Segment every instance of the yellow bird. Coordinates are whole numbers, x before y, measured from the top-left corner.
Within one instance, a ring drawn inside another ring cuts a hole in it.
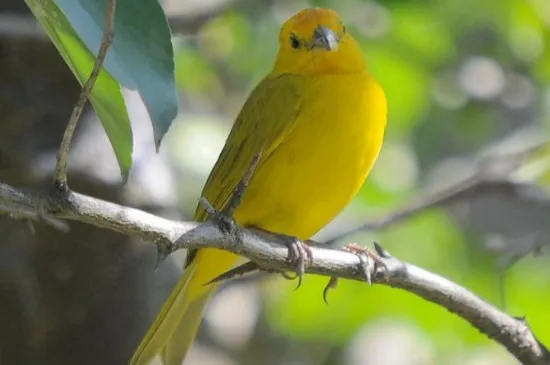
[[[239,114],[222,151],[204,187],[203,196],[218,209],[222,209],[228,202],[236,186],[257,154],[262,151],[260,159],[234,217],[240,226],[252,226],[278,233],[294,236],[302,240],[308,239],[334,218],[351,200],[361,188],[381,149],[387,117],[387,108],[385,94],[375,79],[369,74],[364,56],[358,44],[346,29],[337,13],[329,9],[314,8],[301,10],[282,25],[279,39],[280,47],[273,69],[253,91]],[[218,249],[202,249],[191,253],[185,267],[184,274],[136,351],[131,361],[133,365],[146,365],[157,355],[161,355],[165,365],[180,365],[193,341],[201,321],[203,309],[219,284],[205,285],[210,280],[232,268],[240,257]],[[207,218],[205,210],[199,205],[195,217],[200,222]]]

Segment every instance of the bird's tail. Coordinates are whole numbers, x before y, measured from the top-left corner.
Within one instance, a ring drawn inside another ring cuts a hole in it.
[[[218,284],[204,285],[218,275],[230,269],[239,257],[227,252],[214,249],[201,249],[191,263],[185,270],[184,274],[163,306],[161,311],[143,339],[130,361],[130,365],[148,365],[158,354],[162,355],[164,365],[181,365],[185,356],[192,344],[201,322],[203,311],[212,294],[216,291]]]

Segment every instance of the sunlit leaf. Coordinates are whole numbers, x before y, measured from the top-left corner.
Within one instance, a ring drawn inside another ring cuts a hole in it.
[[[109,72],[101,70],[91,94],[90,100],[104,127],[112,145],[121,170],[123,181],[127,179],[132,162],[132,133],[129,118],[119,84]],[[43,27],[65,61],[81,85],[85,83],[91,73],[95,60],[95,55],[91,53],[68,22],[63,14],[52,0],[26,0],[27,4]]]
[[[166,18],[160,5],[157,0],[141,0],[138,6],[134,0],[118,0],[116,10],[115,37],[104,64],[105,69],[124,86],[138,91],[144,102],[152,121],[157,148],[177,113],[177,101],[175,87],[173,52],[170,32]],[[82,41],[92,53],[96,54],[101,42],[108,0],[54,0]]]

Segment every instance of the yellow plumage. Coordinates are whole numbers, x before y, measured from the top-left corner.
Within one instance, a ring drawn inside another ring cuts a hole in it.
[[[358,45],[345,29],[336,13],[327,9],[305,9],[286,22],[281,29],[279,53],[273,70],[252,92],[238,117],[221,154],[206,183],[203,194],[217,209],[223,208],[256,154],[262,149],[261,158],[240,205],[235,212],[235,219],[241,226],[252,226],[305,239],[309,238],[334,218],[353,198],[364,182],[379,153],[386,123],[386,101],[383,91],[367,71],[365,60]],[[163,307],[159,315],[131,360],[131,364],[147,365],[157,354],[162,354],[164,365],[180,365],[192,343],[201,320],[203,309],[217,286],[204,284],[234,266],[238,259],[237,255],[214,249],[203,249],[193,254],[182,278]],[[206,219],[205,211],[199,206],[195,218],[200,221]]]

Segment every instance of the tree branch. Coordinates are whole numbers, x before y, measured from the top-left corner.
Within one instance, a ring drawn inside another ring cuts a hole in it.
[[[489,193],[501,192],[509,196],[513,196],[525,201],[542,205],[550,205],[550,197],[533,184],[515,182],[509,176],[522,166],[523,159],[549,145],[550,140],[544,139],[511,153],[487,156],[481,160],[473,174],[465,177],[448,187],[419,198],[391,212],[379,219],[372,220],[354,227],[345,229],[332,235],[325,243],[331,245],[344,237],[366,230],[377,230],[385,228],[411,217],[433,207],[444,206],[462,200]]]
[[[227,250],[246,257],[258,264],[263,269],[282,271],[293,271],[295,265],[287,260],[288,253],[286,244],[271,236],[265,236],[253,230],[243,229],[239,239],[225,234],[211,220],[203,223],[171,221],[136,209],[126,207],[70,191],[65,197],[54,193],[38,193],[15,188],[0,182],[0,210],[36,212],[36,215],[26,214],[25,219],[43,216],[79,221],[125,234],[137,236],[145,240],[167,247],[170,252],[180,249],[194,249],[212,247]],[[386,268],[379,267],[372,272],[372,282],[406,290],[444,307],[463,318],[491,338],[500,343],[523,364],[534,365],[550,364],[550,356],[547,349],[538,341],[524,320],[514,318],[499,310],[460,286],[444,278],[410,264],[389,257],[382,259]],[[321,247],[315,245],[311,247],[313,261],[305,268],[308,273],[363,281],[364,277],[360,259],[356,254],[340,250]]]

